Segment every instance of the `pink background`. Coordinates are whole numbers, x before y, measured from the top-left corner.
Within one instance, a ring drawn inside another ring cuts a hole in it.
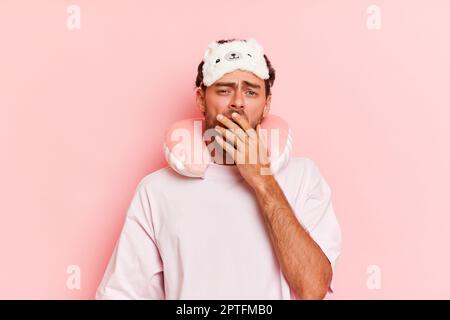
[[[262,43],[277,72],[273,93],[272,112],[289,120],[294,133],[294,155],[309,157],[316,162],[333,190],[333,203],[343,231],[343,250],[335,276],[335,299],[450,298],[450,266],[448,226],[450,222],[450,59],[448,1],[363,1],[141,1],[12,1],[0,0],[0,178],[0,298],[92,299],[111,254],[134,190],[141,178],[165,165],[161,147],[164,129],[176,120],[199,115],[195,108],[193,91],[196,68],[210,40],[233,37],[254,37]],[[66,27],[67,7],[70,3],[81,7],[81,29],[71,31]],[[366,25],[368,5],[377,4],[381,10],[381,30],[369,30]],[[81,290],[71,290],[66,287],[68,265],[78,265],[81,269]],[[366,286],[369,265],[378,265],[381,271],[381,288],[373,291]]]

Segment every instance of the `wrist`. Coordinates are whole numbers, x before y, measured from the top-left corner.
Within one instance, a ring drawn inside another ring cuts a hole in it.
[[[277,183],[277,182],[273,174],[269,174],[271,175],[260,175],[258,179],[252,184],[252,187],[257,194],[261,194],[272,193]]]

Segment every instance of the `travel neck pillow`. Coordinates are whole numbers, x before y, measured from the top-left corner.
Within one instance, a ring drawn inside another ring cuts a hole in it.
[[[165,158],[170,167],[178,173],[184,176],[196,178],[204,178],[209,165],[213,161],[206,142],[210,140],[212,135],[203,134],[205,126],[204,118],[192,118],[182,120],[173,124],[166,130],[163,148]],[[292,149],[292,139],[291,132],[286,121],[279,117],[274,115],[267,115],[261,122],[261,131],[267,134],[266,141],[270,163],[270,173],[274,174],[283,168],[288,162]]]

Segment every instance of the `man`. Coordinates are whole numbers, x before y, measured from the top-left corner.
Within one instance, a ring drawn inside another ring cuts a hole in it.
[[[274,174],[260,174],[271,165],[259,159],[255,162],[248,161],[251,147],[264,148],[259,132],[259,125],[270,109],[271,97],[270,89],[275,77],[275,72],[261,46],[254,39],[244,40],[213,41],[206,51],[196,79],[198,108],[205,115],[205,130],[215,128],[217,134],[212,141],[220,146],[226,152],[212,154],[213,161],[209,166],[203,179],[197,179],[181,176],[169,167],[154,172],[142,179],[138,186],[128,211],[123,229],[96,295],[96,299],[323,299],[331,289],[331,282],[337,259],[341,251],[341,232],[332,207],[330,189],[314,162],[307,158],[291,158],[286,166]],[[233,158],[233,165],[226,164],[226,157]]]

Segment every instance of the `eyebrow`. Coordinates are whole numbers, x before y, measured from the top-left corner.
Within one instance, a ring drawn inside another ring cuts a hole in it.
[[[221,86],[232,87],[236,87],[236,83],[234,82],[218,82],[213,85],[217,87]],[[261,88],[261,86],[257,84],[244,80],[243,83],[247,86],[252,88],[259,89]]]

